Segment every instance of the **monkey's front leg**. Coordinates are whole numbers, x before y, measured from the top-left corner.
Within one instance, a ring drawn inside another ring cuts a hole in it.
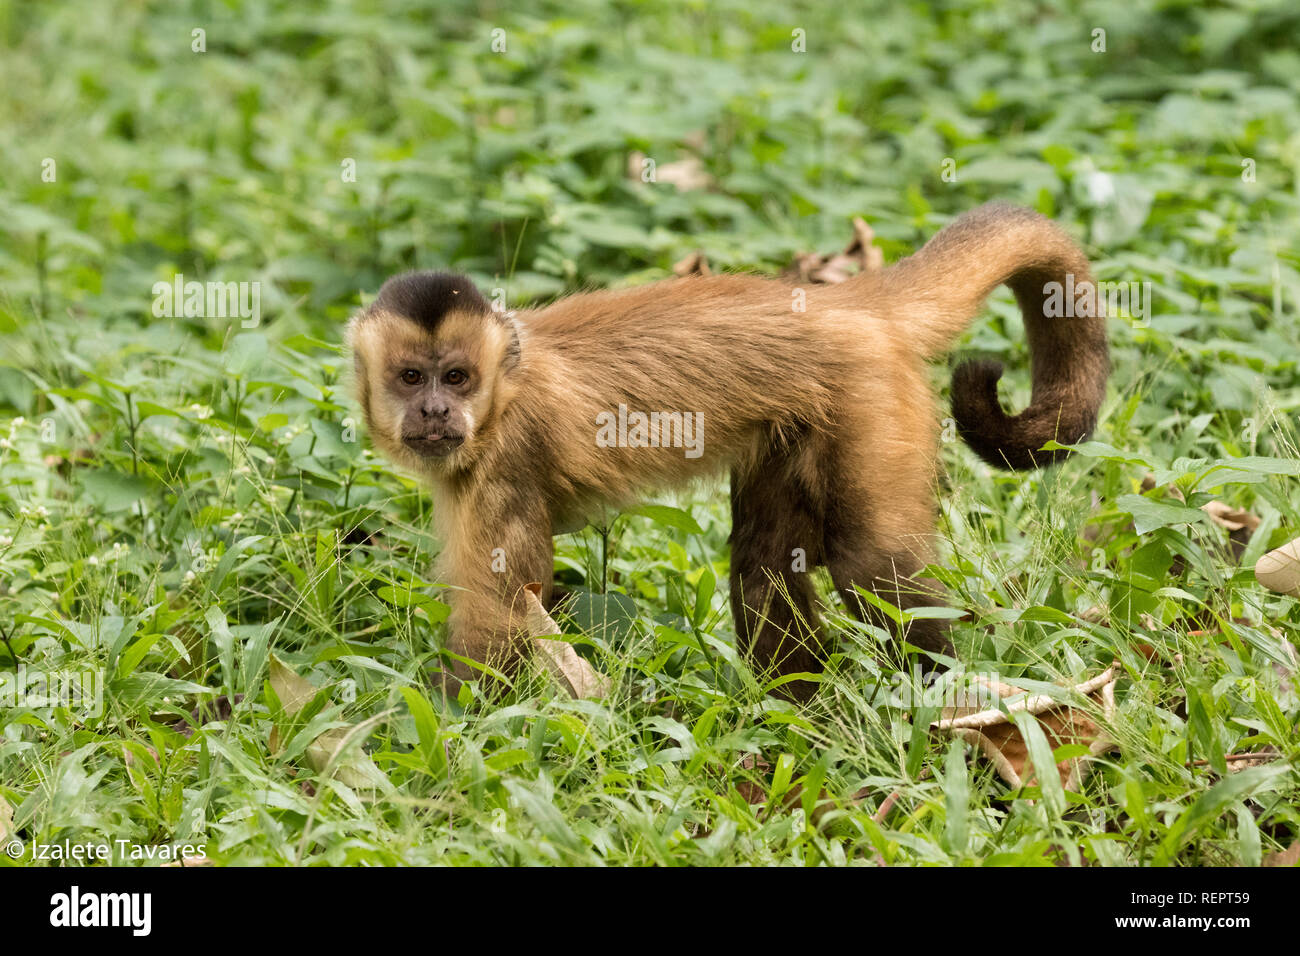
[[[452,506],[448,543],[439,561],[440,579],[452,586],[447,598],[452,606],[446,648],[454,657],[451,670],[458,681],[449,682],[448,691],[457,690],[459,680],[478,679],[484,672],[468,661],[477,662],[509,677],[516,674],[529,649],[524,628],[525,603],[521,591],[529,583],[540,582],[543,603],[549,600],[552,587],[553,559],[549,517],[544,508],[501,489],[485,488],[481,494]]]

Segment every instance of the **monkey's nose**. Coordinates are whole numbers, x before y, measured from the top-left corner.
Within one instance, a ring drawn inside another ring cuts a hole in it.
[[[449,413],[449,407],[444,404],[425,403],[421,408],[421,413],[424,418],[436,417],[441,418],[445,418]]]

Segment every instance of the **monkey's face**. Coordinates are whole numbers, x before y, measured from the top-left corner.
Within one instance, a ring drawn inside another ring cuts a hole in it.
[[[375,303],[352,322],[350,337],[356,362],[358,393],[374,443],[396,463],[434,473],[468,468],[479,454],[478,438],[500,412],[504,399],[503,375],[519,351],[514,328],[508,320],[492,312],[466,279],[425,273],[398,277],[386,283]]]
[[[417,456],[426,459],[446,458],[473,436],[475,418],[474,399],[481,398],[483,377],[462,349],[434,349],[431,354],[415,350],[401,350],[391,358],[387,372],[390,400],[402,409],[398,431],[402,444]]]

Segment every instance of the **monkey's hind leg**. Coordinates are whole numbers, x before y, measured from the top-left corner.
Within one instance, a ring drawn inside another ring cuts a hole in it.
[[[819,562],[822,545],[821,502],[800,476],[798,456],[770,461],[744,474],[732,471],[732,513],[731,602],[739,646],[761,681],[801,672],[819,673],[823,667],[823,643],[814,606],[815,594],[809,571]],[[799,702],[810,699],[819,685],[799,679],[780,686],[777,693]]]
[[[827,561],[836,587],[849,611],[859,619],[901,637],[916,648],[950,657],[955,656],[955,650],[948,633],[948,624],[945,620],[929,619],[913,620],[901,626],[885,612],[861,597],[855,585],[904,611],[943,603],[943,595],[936,583],[917,574],[927,562],[913,551],[883,550],[857,549],[853,554],[840,549]],[[944,669],[942,662],[928,662],[925,669]]]
[[[866,601],[855,589],[855,585],[902,610],[945,603],[943,590],[937,582],[917,575],[930,559],[935,518],[933,460],[924,444],[912,444],[912,440],[880,441],[878,435],[869,461],[859,452],[837,467],[838,481],[828,503],[825,542],[827,567],[848,611],[860,619],[901,637],[923,650],[954,657],[946,620],[916,619],[900,628],[888,614]]]

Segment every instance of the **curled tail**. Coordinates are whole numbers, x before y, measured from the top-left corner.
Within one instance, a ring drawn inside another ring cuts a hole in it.
[[[1059,227],[1034,211],[1001,203],[990,203],[963,215],[934,236],[921,250],[880,274],[884,301],[931,358],[945,352],[967,326],[995,287],[1005,283],[1013,292],[1022,311],[1031,358],[1032,390],[1030,405],[1016,416],[1005,413],[996,392],[1003,365],[991,360],[971,360],[955,367],[952,382],[952,408],[958,429],[969,446],[989,464],[1023,470],[1057,461],[1065,452],[1039,451],[1050,439],[1069,444],[1087,438],[1095,425],[1109,372],[1105,319],[1085,255]]]

